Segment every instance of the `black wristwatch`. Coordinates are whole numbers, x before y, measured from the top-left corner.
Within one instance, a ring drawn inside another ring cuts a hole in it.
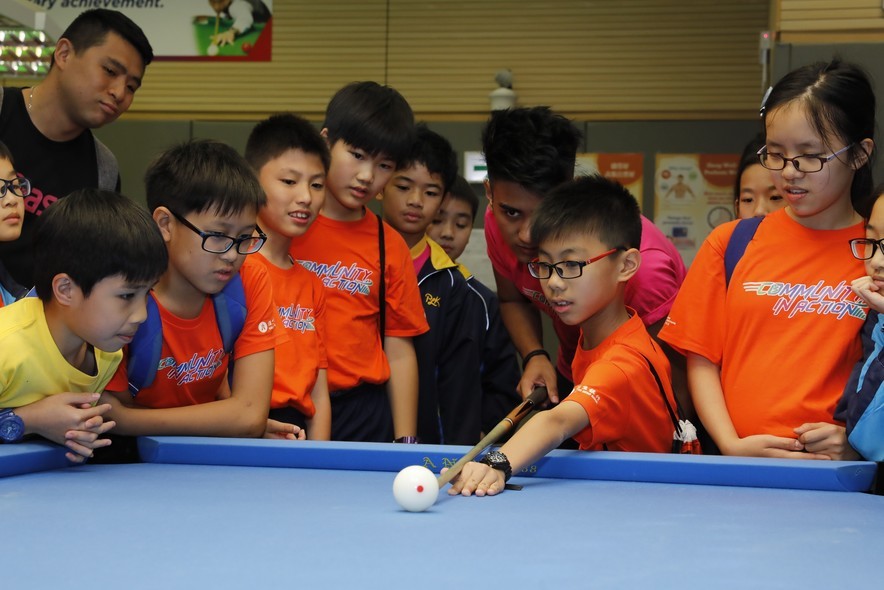
[[[487,453],[479,462],[489,466],[504,473],[505,484],[509,480],[512,474],[512,468],[510,463],[505,454],[496,450],[494,450]]]
[[[0,442],[5,443],[14,443],[18,442],[23,438],[24,432],[24,424],[22,419],[14,413],[13,409],[0,410]]]

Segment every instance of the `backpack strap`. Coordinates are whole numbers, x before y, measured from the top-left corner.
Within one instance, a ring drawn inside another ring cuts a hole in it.
[[[682,417],[682,411],[676,397],[676,408],[672,407],[667,396],[661,379],[653,364],[648,357],[641,353],[640,353],[646,361],[653,376],[657,384],[667,410],[676,432],[680,434],[682,430],[679,421]]]
[[[147,299],[147,319],[139,328],[129,347],[127,370],[130,393],[134,396],[140,390],[150,386],[153,382],[159,368],[162,352],[163,335],[162,330],[162,322],[155,296],[151,292]],[[247,311],[244,288],[240,275],[236,274],[220,292],[212,296],[216,321],[221,337],[224,354],[232,355],[234,344],[244,328]],[[228,377],[232,383],[233,361],[231,357],[228,361]]]
[[[380,270],[379,301],[379,332],[382,349],[384,348],[385,327],[386,305],[385,258],[385,241],[383,221],[382,217],[378,214],[378,242]]]
[[[220,332],[225,354],[232,354],[236,340],[243,330],[247,313],[247,309],[244,288],[241,276],[237,273],[220,292],[213,296],[213,302],[217,324]]]
[[[154,294],[150,292],[146,300],[147,312],[147,318],[138,329],[133,339],[128,346],[127,375],[130,394],[134,396],[142,389],[152,384],[158,370],[162,352],[162,321]]]
[[[726,248],[724,257],[726,288],[727,289],[736,266],[742,257],[749,243],[753,238],[763,217],[755,217],[747,219],[742,219],[738,222]]]
[[[243,330],[247,313],[247,309],[244,288],[240,274],[238,272],[219,293],[213,295],[213,304],[217,323],[221,337],[224,352],[228,357],[228,382],[232,389],[234,365],[233,352],[236,340]]]

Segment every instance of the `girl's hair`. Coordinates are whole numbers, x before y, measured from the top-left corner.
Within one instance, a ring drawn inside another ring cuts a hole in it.
[[[821,138],[837,137],[847,145],[854,145],[844,156],[845,160],[851,161],[862,154],[860,142],[867,137],[874,140],[876,103],[870,79],[864,70],[857,65],[845,62],[836,57],[831,62],[819,62],[796,69],[785,76],[774,86],[762,110],[762,116],[764,121],[775,108],[800,99],[805,105],[810,124]],[[873,153],[867,156],[866,162],[854,175],[851,190],[851,200],[854,207],[860,214],[866,215],[873,187],[872,172]],[[844,146],[838,145],[827,145],[833,152]]]
[[[741,178],[744,171],[752,165],[761,165],[758,152],[765,144],[763,134],[759,133],[749,141],[743,149],[736,174],[736,179],[734,187],[734,200],[736,204],[740,201],[741,188]]]
[[[1,140],[0,142],[0,158],[8,160],[14,167],[14,162],[11,151],[9,149]]]

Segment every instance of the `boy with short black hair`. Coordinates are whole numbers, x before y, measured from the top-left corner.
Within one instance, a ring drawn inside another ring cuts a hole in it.
[[[121,435],[180,435],[256,437],[273,433],[293,438],[298,428],[267,421],[273,378],[276,315],[272,303],[272,291],[266,271],[258,264],[240,268],[246,255],[258,252],[266,238],[256,224],[257,213],[267,200],[249,164],[230,147],[219,142],[202,140],[183,143],[164,152],[149,167],[145,180],[148,207],[166,243],[170,266],[153,289],[157,318],[144,324],[136,338],[161,338],[161,352],[158,365],[150,362],[148,379],[132,379],[144,369],[133,362],[133,344],[127,348],[127,357],[107,389],[114,395],[106,396],[113,405],[112,416]],[[222,335],[222,322],[233,324],[233,315],[225,315],[224,308],[245,315],[241,329],[229,349]],[[147,328],[160,331],[155,336]]]
[[[332,440],[416,442],[418,389],[417,365],[412,338],[428,330],[408,248],[401,237],[365,206],[379,194],[400,162],[406,158],[414,139],[414,119],[410,106],[396,90],[373,82],[356,82],[343,87],[330,101],[321,133],[330,143],[331,163],[326,181],[328,195],[319,217],[304,236],[294,239],[290,253],[295,260],[322,278],[326,288],[327,314],[329,320],[328,377],[332,411]]]
[[[304,234],[316,219],[325,199],[325,184],[330,158],[327,144],[310,122],[287,113],[272,116],[257,124],[250,133],[245,150],[245,157],[256,173],[268,201],[259,211],[260,224],[267,237],[267,242],[257,255],[246,258],[245,265],[258,264],[265,268],[273,285],[273,296],[279,317],[279,328],[289,337],[277,345],[275,353],[275,372],[270,414],[272,419],[306,428],[306,435],[313,440],[330,440],[331,416],[327,379],[327,333],[325,309],[325,290],[319,278],[294,262],[289,253],[293,239]]]
[[[62,33],[55,47],[49,72],[39,84],[23,88],[0,88],[0,137],[15,155],[18,168],[31,182],[34,189],[25,202],[26,211],[21,236],[18,240],[0,245],[0,256],[16,282],[29,287],[33,282],[33,237],[39,216],[54,203],[75,190],[88,187],[120,191],[120,179],[116,157],[91,131],[113,122],[130,107],[153,57],[153,51],[141,28],[121,12],[103,9],[82,11]]]
[[[115,425],[103,419],[111,407],[107,404],[93,406],[120,363],[122,347],[129,342],[146,316],[145,299],[151,286],[165,270],[168,260],[162,237],[149,214],[127,198],[113,192],[85,188],[74,192],[44,214],[36,235],[35,262],[35,285],[39,297],[26,297],[0,310],[0,347],[3,351],[0,376],[0,441],[12,443],[31,433],[68,447],[67,459],[78,463],[92,456],[93,450],[110,444],[110,440],[97,438]]]
[[[575,382],[573,392],[553,409],[536,414],[498,451],[492,451],[480,462],[467,464],[448,493],[493,495],[502,491],[509,475],[525,468],[570,437],[574,437],[581,449],[650,452],[669,452],[673,447],[673,426],[666,406],[675,407],[668,360],[633,309],[624,304],[625,285],[636,274],[641,262],[640,246],[642,225],[638,204],[625,187],[597,175],[572,181],[553,189],[535,211],[530,230],[538,248],[538,258],[527,266],[540,283],[552,308],[565,324],[580,327],[580,341],[572,366]]]
[[[488,253],[493,266],[504,322],[522,359],[524,372],[519,386],[522,396],[527,396],[535,385],[545,385],[553,402],[558,400],[560,387],[566,394],[571,388],[570,362],[578,343],[578,329],[562,322],[541,292],[539,284],[528,272],[525,265],[535,257],[538,247],[529,232],[529,221],[532,213],[542,202],[546,193],[556,186],[573,178],[577,151],[583,135],[570,120],[544,107],[495,110],[483,131],[482,141],[488,172],[485,189],[490,205],[485,214],[485,231]],[[686,273],[683,261],[674,246],[649,219],[642,217],[642,242],[640,248],[645,262],[634,279],[627,286],[625,295],[627,304],[634,308],[654,336],[660,329]],[[550,316],[559,339],[558,359],[555,368],[543,346],[541,312]],[[685,396],[683,405],[689,404],[685,388],[678,387],[679,393]],[[681,357],[672,350],[671,355],[683,366]]]
[[[417,126],[417,139],[405,163],[399,166],[384,189],[382,201],[384,220],[397,230],[410,250],[430,331],[413,338],[419,374],[418,438],[424,443],[475,444],[480,440],[482,431],[482,390],[480,386],[480,355],[474,327],[478,321],[474,298],[457,266],[437,244],[426,236],[426,231],[435,216],[445,194],[457,175],[456,154],[447,140],[422,124]]]
[[[458,175],[455,181],[449,188],[444,197],[437,213],[427,230],[427,235],[440,245],[453,261],[457,261],[463,253],[470,240],[479,204],[478,197],[465,179]]]
[[[521,400],[517,388],[521,375],[512,341],[501,319],[498,298],[495,292],[486,286],[461,263],[457,263],[460,271],[467,281],[468,286],[478,300],[480,310],[474,328],[481,356],[482,412],[482,426],[484,433],[489,431]],[[480,201],[467,181],[459,175],[454,184],[449,188],[433,221],[427,229],[428,236],[438,243],[455,263],[468,245]]]

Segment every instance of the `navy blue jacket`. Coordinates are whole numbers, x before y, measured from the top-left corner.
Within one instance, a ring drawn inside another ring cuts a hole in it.
[[[515,348],[500,316],[499,301],[496,293],[478,280],[463,265],[459,265],[461,272],[467,279],[467,283],[481,304],[480,315],[474,327],[477,333],[476,338],[480,344],[481,356],[482,415],[482,430],[487,433],[516,406],[521,402],[521,397],[517,391],[517,386],[521,376]]]
[[[418,273],[418,282],[426,317],[430,327],[430,331],[413,339],[417,360],[419,377],[418,436],[423,443],[474,445],[481,439],[482,392],[480,378],[480,350],[474,327],[477,321],[478,307],[475,295],[456,266],[438,244],[428,239],[412,249],[412,255],[429,245],[431,254]]]
[[[884,385],[884,317],[875,311],[870,309],[861,332],[863,356],[855,365],[835,412],[835,419],[845,422],[848,437],[852,431],[879,389]]]

